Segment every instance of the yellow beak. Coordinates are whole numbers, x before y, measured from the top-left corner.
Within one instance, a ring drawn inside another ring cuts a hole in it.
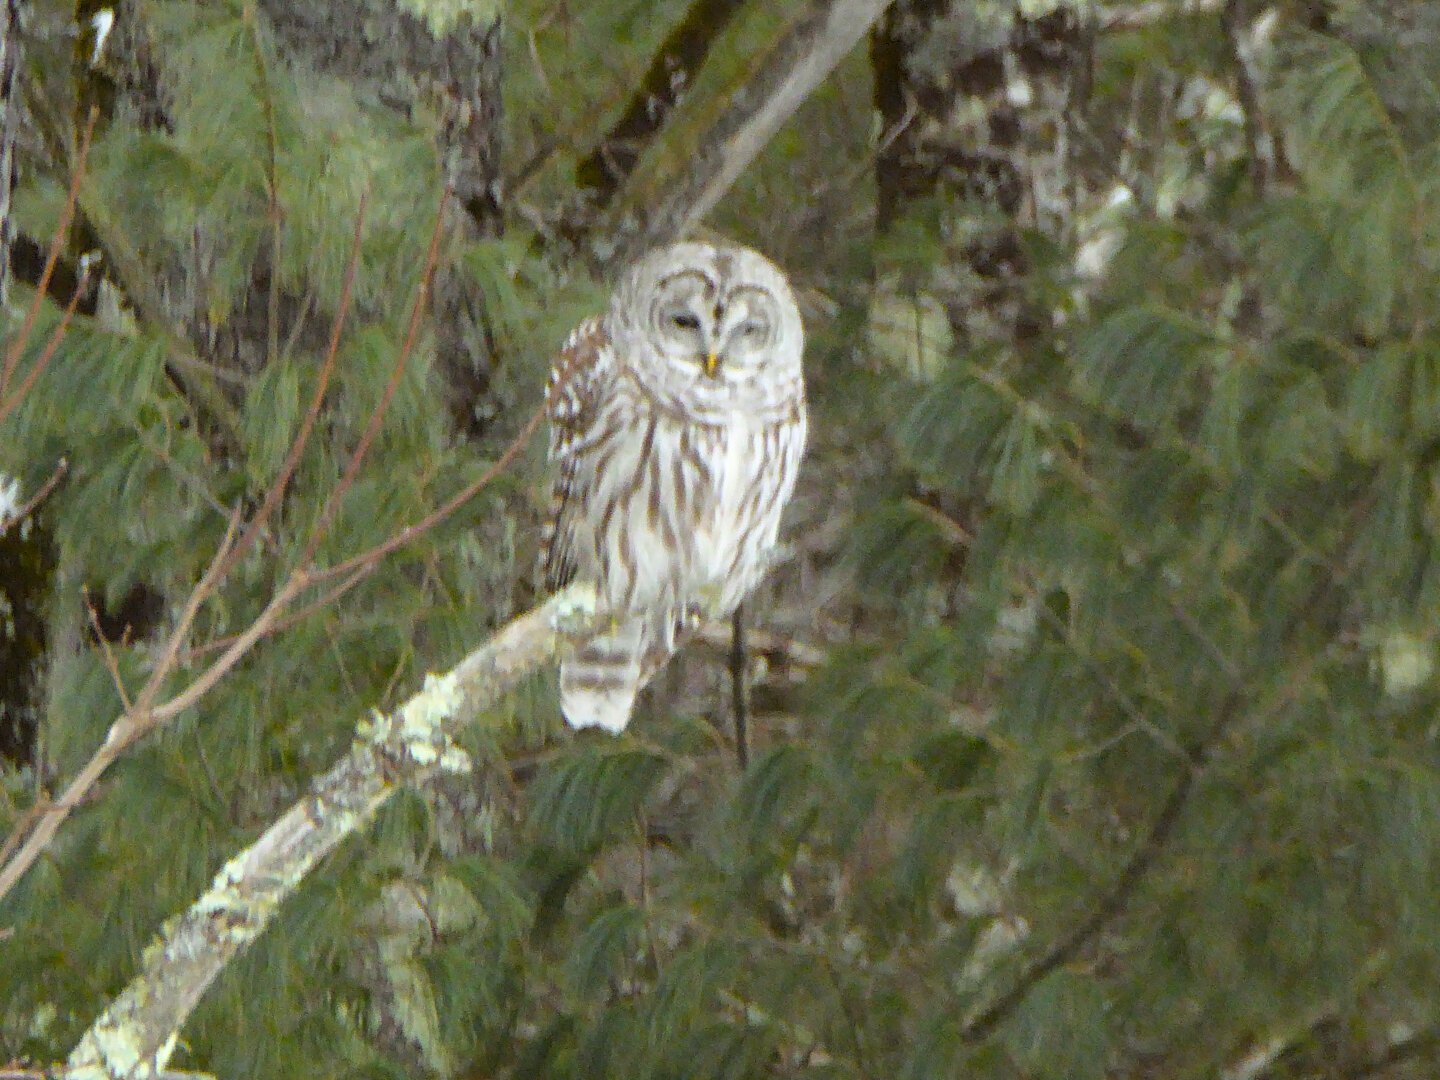
[[[720,360],[719,356],[714,350],[706,353],[704,364],[704,369],[707,376],[714,377],[717,371]]]

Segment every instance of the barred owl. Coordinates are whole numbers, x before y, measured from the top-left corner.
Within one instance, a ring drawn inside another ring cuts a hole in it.
[[[561,711],[570,725],[621,731],[628,721],[636,694],[672,654],[689,618],[701,611],[713,616],[730,614],[765,572],[783,509],[793,490],[806,436],[801,319],[787,279],[769,260],[749,249],[682,242],[651,253],[634,265],[618,284],[606,314],[583,322],[570,336],[554,364],[547,390],[551,461],[555,468],[554,502],[545,555],[547,586],[556,589],[575,579],[593,581],[615,621],[561,664]]]

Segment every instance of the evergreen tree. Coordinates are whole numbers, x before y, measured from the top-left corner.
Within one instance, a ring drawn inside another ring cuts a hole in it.
[[[224,968],[184,1027],[174,1064],[219,1076],[795,1077],[1426,1077],[1440,1064],[1440,789],[1435,728],[1440,462],[1438,4],[1325,3],[906,3],[801,104],[700,227],[764,248],[803,286],[815,438],[787,531],[795,550],[752,604],[747,654],[728,661],[729,628],[709,626],[656,684],[628,733],[612,740],[562,732],[549,673],[485,706],[456,746],[475,766],[402,791],[297,885],[255,943]],[[332,767],[444,682],[433,678],[534,602],[543,466],[532,419],[552,349],[602,298],[607,273],[745,122],[763,130],[771,76],[815,38],[830,4],[435,4],[423,1],[33,3],[24,14],[11,283],[0,363],[0,472],[19,481],[23,525],[1,508],[1,872],[122,717],[171,710],[123,747],[0,901],[0,1059],[34,1071],[63,1060],[217,875]],[[986,130],[999,157],[951,156]]]

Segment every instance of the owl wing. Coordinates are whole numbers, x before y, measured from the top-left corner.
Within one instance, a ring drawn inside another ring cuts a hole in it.
[[[553,592],[572,582],[578,569],[576,548],[577,526],[585,512],[585,493],[579,490],[582,475],[577,463],[588,445],[587,435],[595,425],[597,378],[609,349],[609,337],[601,317],[585,320],[570,334],[556,358],[547,383],[546,410],[550,433],[549,457],[555,468],[551,513],[545,535],[544,572],[545,586]]]

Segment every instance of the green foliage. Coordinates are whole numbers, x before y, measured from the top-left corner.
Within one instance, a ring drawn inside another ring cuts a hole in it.
[[[1286,29],[1267,58],[1262,107],[1287,167],[1256,188],[1239,114],[1184,104],[1221,93],[1234,71],[1218,19],[1187,12],[1100,35],[1074,199],[1123,184],[1131,200],[1095,217],[1114,242],[1100,273],[1079,275],[1070,237],[1021,234],[1027,333],[978,345],[948,304],[979,209],[942,197],[915,199],[886,236],[871,236],[869,87],[858,55],[775,142],[710,222],[779,256],[803,288],[814,434],[797,508],[800,572],[780,571],[770,630],[823,648],[796,688],[782,641],[755,670],[749,766],[737,770],[714,658],[698,651],[662,675],[629,735],[556,738],[553,680],[538,680],[476,725],[477,778],[402,798],[309,878],[256,946],[225,970],[187,1026],[177,1064],[225,1076],[796,1077],[1112,1077],[1233,1075],[1263,1047],[1281,1048],[1259,1076],[1360,1075],[1402,1031],[1423,1041],[1440,1020],[1427,988],[1440,961],[1440,786],[1435,785],[1440,513],[1440,227],[1433,108],[1404,114],[1384,51]],[[498,355],[494,439],[465,446],[448,427],[429,316],[397,374],[440,193],[434,117],[418,106],[402,117],[349,82],[285,56],[259,3],[144,3],[171,123],[145,131],[122,115],[99,132],[82,207],[109,248],[135,254],[115,275],[135,310],[78,318],[0,437],[0,470],[36,487],[65,455],[70,471],[45,508],[58,559],[44,705],[47,781],[74,774],[123,707],[106,655],[88,637],[80,589],[111,608],[139,581],[165,596],[162,636],[220,544],[233,506],[256,509],[289,453],[319,379],[362,201],[366,208],[351,309],[315,429],[265,534],[201,611],[185,650],[243,631],[310,548],[323,568],[383,542],[481,475],[533,409],[552,349],[605,292],[519,219],[568,197],[567,169],[628,90],[683,4],[508,5],[506,169],[559,157],[519,191],[503,238],[443,237],[440,267],[478,285]],[[531,599],[540,489],[535,453],[449,521],[388,556],[364,582],[265,641],[174,725],[123,756],[0,913],[0,1059],[59,1060],[128,977],[156,932],[350,744],[355,721],[444,667]],[[683,144],[793,6],[741,17],[684,113]],[[55,227],[67,177],[54,168],[26,172],[17,220],[35,234]],[[114,668],[132,695],[157,662],[157,637],[112,642]],[[0,775],[0,829],[32,805],[34,774]],[[330,501],[380,402],[393,391],[363,469]],[[209,370],[234,418],[196,407],[187,380]],[[924,361],[905,365],[897,313],[925,323]],[[46,304],[19,368],[32,370],[60,313]],[[167,692],[202,672],[214,651],[186,652]],[[1394,1075],[1429,1075],[1434,1053],[1401,1062]]]

